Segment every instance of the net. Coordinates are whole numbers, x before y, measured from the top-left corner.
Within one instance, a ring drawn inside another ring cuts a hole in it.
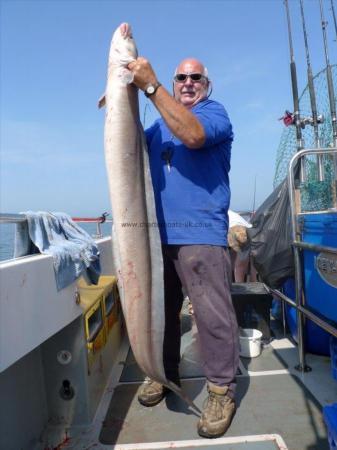
[[[323,161],[324,177],[324,181],[318,181],[318,175],[317,156],[313,155],[305,158],[305,165],[306,181],[300,185],[302,211],[313,211],[329,209],[333,207],[334,199],[333,189],[334,181],[334,165],[331,156],[324,156]],[[327,84],[326,68],[314,76],[314,85],[315,89],[318,115],[323,115],[324,119],[323,123],[319,125],[319,135],[322,147],[331,147],[333,140],[329,98]],[[296,131],[294,125],[284,128],[277,151],[274,181],[274,189],[286,178],[290,160],[297,150],[296,137]],[[301,118],[312,116],[309,89],[307,85],[299,99]],[[312,125],[307,125],[302,131],[305,148],[315,148],[314,131]],[[332,74],[335,97],[337,94],[337,65],[332,65]]]

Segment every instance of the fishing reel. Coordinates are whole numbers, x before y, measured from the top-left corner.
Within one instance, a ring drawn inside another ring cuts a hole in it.
[[[315,125],[314,120],[312,116],[307,116],[309,117],[304,117],[300,119],[301,128],[304,129],[306,125],[310,125],[313,126]],[[317,124],[322,124],[324,121],[324,116],[322,115],[318,115],[317,118]]]
[[[286,109],[284,116],[278,119],[283,121],[284,125],[287,126],[296,125],[296,119],[295,114],[290,112]],[[314,126],[315,124],[314,118],[311,116],[306,116],[308,117],[303,117],[299,119],[300,126],[303,130],[307,124],[308,125]],[[322,124],[324,121],[324,116],[322,115],[318,115],[317,118],[317,124]]]

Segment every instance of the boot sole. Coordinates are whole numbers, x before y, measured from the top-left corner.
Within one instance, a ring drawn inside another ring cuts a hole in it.
[[[150,407],[155,406],[158,404],[165,398],[166,394],[159,399],[154,400],[150,402],[151,401],[145,401],[141,399],[138,396],[138,400],[140,404],[146,407]]]
[[[222,436],[227,432],[230,427],[236,412],[236,408],[232,416],[228,425],[225,429],[225,430],[220,433],[219,432],[217,433],[212,434],[207,432],[202,431],[202,429],[197,429],[199,436],[207,438],[212,439],[218,438]]]
[[[225,432],[214,434],[210,434],[206,432],[198,431],[199,436],[202,437],[211,439],[215,439],[221,437],[225,434],[229,427],[224,431]]]

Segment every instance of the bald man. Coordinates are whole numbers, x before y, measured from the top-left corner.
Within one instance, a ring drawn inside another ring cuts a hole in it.
[[[201,436],[213,438],[223,435],[228,428],[235,413],[236,374],[239,360],[238,329],[230,293],[231,264],[227,247],[228,211],[230,198],[229,177],[231,149],[233,138],[232,127],[226,111],[221,104],[208,98],[210,83],[207,70],[201,62],[193,58],[184,59],[175,70],[172,95],[161,85],[151,65],[146,59],[140,57],[128,66],[134,75],[134,82],[154,104],[161,116],[146,132],[158,224],[161,236],[164,267],[165,302],[164,365],[167,378],[179,385],[180,341],[180,312],[183,301],[182,285],[192,304],[199,337],[199,344],[204,372],[207,379],[208,398],[198,425],[198,432]],[[148,379],[142,387],[138,399],[144,406],[153,406],[159,403],[169,391],[165,386]]]

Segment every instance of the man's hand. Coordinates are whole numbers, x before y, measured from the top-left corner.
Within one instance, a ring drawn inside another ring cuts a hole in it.
[[[132,71],[134,75],[133,83],[140,89],[144,91],[148,84],[156,84],[158,80],[154,71],[149,61],[142,57],[138,57],[136,61],[131,62],[128,66],[128,69]]]

